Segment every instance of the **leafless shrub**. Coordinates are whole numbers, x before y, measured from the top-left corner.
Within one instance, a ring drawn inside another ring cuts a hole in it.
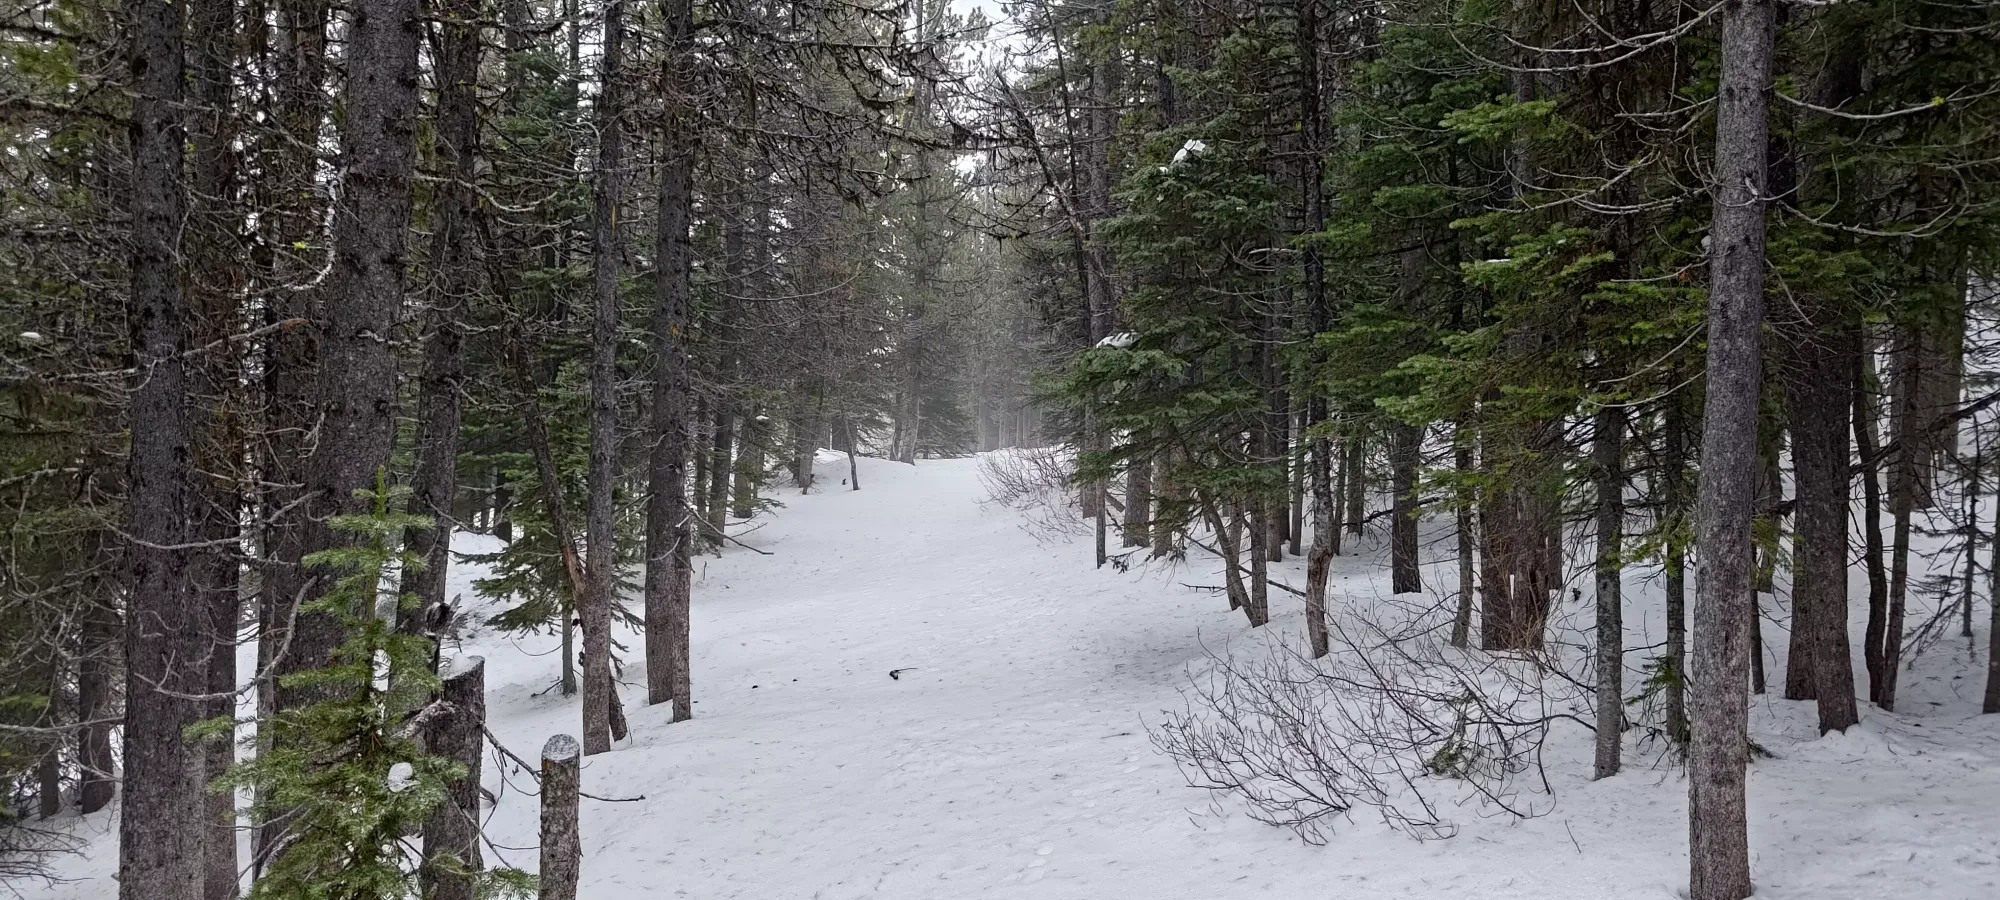
[[[4,807],[0,807],[0,884],[11,885],[31,881],[53,884],[58,880],[50,865],[52,858],[59,854],[80,852],[84,842],[68,832],[40,827],[10,815]]]
[[[1590,727],[1576,711],[1588,709],[1590,687],[1551,669],[1541,660],[1503,657],[1450,648],[1431,612],[1383,603],[1369,617],[1350,610],[1333,620],[1337,651],[1317,661],[1292,640],[1272,639],[1245,658],[1212,651],[1183,694],[1184,710],[1168,713],[1150,733],[1156,747],[1175,760],[1190,785],[1237,798],[1255,821],[1291,829],[1311,844],[1324,843],[1334,821],[1359,809],[1373,810],[1389,825],[1420,839],[1450,837],[1457,827],[1442,814],[1446,805],[1467,805],[1524,818],[1546,813],[1554,798],[1542,768],[1542,751],[1552,726],[1563,719]]]
[[[1073,452],[1063,447],[1017,448],[995,451],[982,455],[978,467],[979,478],[991,501],[1020,512],[1025,520],[1024,528],[1039,539],[1051,540],[1087,533],[1089,529],[1077,511],[1078,493],[1072,481],[1075,469]]]

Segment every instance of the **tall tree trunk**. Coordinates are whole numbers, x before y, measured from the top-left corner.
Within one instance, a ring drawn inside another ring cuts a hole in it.
[[[1307,556],[1306,613],[1310,651],[1316,659],[1330,652],[1326,597],[1332,559],[1338,553],[1340,536],[1339,512],[1333,479],[1333,444],[1326,432],[1331,414],[1324,391],[1308,384],[1299,437],[1308,444],[1304,461],[1311,499],[1313,540]],[[1323,168],[1317,161],[1326,148],[1326,125],[1319,56],[1321,0],[1301,0],[1297,7],[1296,46],[1300,92],[1301,135],[1307,159],[1301,166],[1302,228],[1315,234],[1326,228]],[[1324,362],[1324,355],[1316,350],[1316,337],[1331,328],[1331,309],[1327,294],[1324,257],[1317,242],[1302,247],[1304,301],[1314,344],[1307,357],[1315,366]],[[1162,65],[1159,93],[1163,101],[1173,96],[1173,83]],[[1163,13],[1174,4],[1161,3]]]
[[[211,637],[207,660],[205,718],[233,717],[240,596],[239,573],[242,564],[240,470],[245,440],[239,423],[241,363],[233,342],[248,274],[242,266],[241,213],[235,207],[235,101],[231,77],[238,52],[235,0],[200,0],[189,5],[188,85],[192,92],[190,202],[187,236],[193,332],[199,345],[220,348],[194,357],[187,371],[188,400],[193,404],[194,460],[198,475],[194,482],[195,552],[191,570],[195,590],[208,610]],[[234,792],[204,791],[204,897],[210,900],[234,900],[239,890]],[[204,744],[203,786],[224,775],[235,761],[233,734]]]
[[[424,312],[424,359],[420,379],[416,460],[408,513],[430,519],[430,527],[411,529],[405,544],[424,564],[404,573],[400,591],[415,596],[422,608],[444,604],[455,503],[462,394],[465,377],[462,344],[466,312],[478,292],[480,267],[474,257],[479,145],[478,90],[482,45],[480,0],[436,0],[440,26],[437,66],[437,138],[443,171],[434,195],[432,218],[431,279]],[[414,634],[421,618],[413,610],[398,616],[398,629]]]
[[[1792,352],[1795,371],[1789,382],[1795,503],[1795,534],[1793,596],[1794,631],[1788,654],[1787,699],[1816,699],[1822,733],[1845,730],[1857,721],[1847,621],[1850,408],[1854,367],[1858,364],[1859,336],[1849,325],[1827,321],[1829,312],[1817,304],[1808,309],[1808,322],[1795,341]]]
[[[265,412],[258,464],[264,517],[259,614],[258,672],[271,671],[278,648],[287,646],[296,607],[305,592],[303,490],[308,432],[315,426],[312,392],[318,362],[314,330],[301,324],[317,318],[321,291],[307,287],[321,265],[316,253],[295,248],[323,247],[324,200],[318,173],[326,104],[324,88],[330,4],[325,0],[276,0],[276,133],[267,154],[272,176],[260,180],[275,208],[260,243],[271,256],[263,324],[271,329],[263,348],[262,402]],[[258,720],[267,720],[277,710],[280,691],[277,678],[266,678],[257,683]],[[253,821],[252,856],[260,872],[276,830]],[[268,732],[259,731],[260,747],[268,744]]]
[[[306,462],[307,515],[302,525],[306,553],[337,547],[347,539],[332,532],[328,521],[336,514],[368,514],[373,504],[354,495],[377,484],[377,474],[388,466],[395,432],[395,361],[389,340],[402,301],[416,143],[417,49],[420,25],[418,0],[359,0],[348,31],[341,157],[345,170],[333,219],[333,261],[327,280],[325,317],[319,332],[319,370],[316,382],[317,440]],[[336,618],[326,613],[297,615],[288,658],[280,664],[280,673],[324,668],[346,636]],[[322,686],[291,689],[280,683],[278,707],[288,710],[329,696]],[[326,591],[331,583],[315,575],[305,595],[308,602]]]
[[[184,391],[189,312],[183,294],[177,237],[185,216],[183,5],[133,0],[128,5],[131,90],[130,317],[133,358],[126,522],[131,589],[127,605],[124,737],[125,797],[119,826],[119,900],[198,900],[203,886],[202,830],[188,825],[204,820],[199,749],[184,739],[183,730],[202,716],[202,703],[187,697],[206,691],[204,660],[211,647],[209,614],[190,584],[189,551],[180,548],[191,538],[192,445]]]
[[[689,394],[687,333],[690,322],[691,216],[695,131],[693,99],[683,74],[691,68],[692,0],[664,0],[666,56],[662,63],[668,94],[661,139],[672,154],[661,169],[654,332],[656,375],[653,398],[655,443],[648,470],[646,605],[649,704],[672,701],[674,723],[692,718],[690,657],[691,513],[686,500],[687,443]]]
[[[1722,68],[1718,95],[1708,330],[1706,410],[1698,485],[1697,547],[1700,570],[1696,593],[1691,664],[1690,822],[1691,900],[1741,900],[1751,894],[1745,801],[1748,701],[1744,689],[1753,556],[1751,526],[1757,469],[1756,439],[1761,377],[1759,343],[1764,309],[1768,117],[1776,4],[1771,0],[1736,0],[1721,13]]]
[[[612,676],[610,632],[618,586],[615,492],[619,471],[617,348],[620,311],[619,297],[624,150],[623,0],[608,0],[604,9],[599,101],[596,113],[599,138],[594,190],[592,274],[594,279],[590,370],[589,461],[586,504],[586,582],[579,609],[583,641],[582,744],[585,756],[611,750],[611,705],[616,686]]]
[[[1625,419],[1622,408],[1606,405],[1596,415],[1593,460],[1596,489],[1596,531],[1595,589],[1597,654],[1595,777],[1601,779],[1617,774],[1620,768],[1624,722],[1623,671],[1622,567],[1621,550],[1623,531],[1623,446]]]

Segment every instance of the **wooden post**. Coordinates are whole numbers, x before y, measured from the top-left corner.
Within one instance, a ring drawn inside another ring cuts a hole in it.
[[[480,764],[484,745],[484,659],[476,656],[449,660],[443,672],[442,700],[446,711],[432,720],[425,738],[429,754],[453,760],[466,768],[466,775],[447,786],[447,799],[434,810],[423,830],[424,863],[420,871],[421,896],[427,900],[476,900],[478,875],[483,865],[479,845]]]
[[[578,830],[578,813],[581,745],[571,735],[559,734],[549,738],[542,751],[540,854],[540,900],[576,900],[581,851]]]

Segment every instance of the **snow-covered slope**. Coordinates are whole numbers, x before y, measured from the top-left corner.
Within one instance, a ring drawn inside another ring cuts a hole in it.
[[[1288,832],[1254,824],[1185,784],[1146,736],[1208,646],[1255,652],[1258,641],[1219,596],[1183,584],[1219,584],[1212,560],[1130,573],[1091,569],[1088,542],[1038,539],[1014,512],[985,502],[973,460],[926,462],[914,467],[862,459],[860,492],[847,490],[845,459],[823,460],[820,494],[795,495],[743,539],[771,556],[736,549],[698,561],[694,624],[695,720],[669,727],[664,709],[646,709],[640,672],[623,672],[633,740],[584,763],[584,791],[632,802],[584,801],[582,896],[590,900],[854,898],[893,900],[1242,900],[1246,898],[1673,898],[1685,889],[1685,781],[1654,752],[1638,748],[1625,775],[1589,783],[1589,734],[1561,731],[1547,758],[1558,800],[1551,814],[1521,823],[1468,808],[1451,811],[1462,831],[1452,840],[1417,843],[1358,813],[1323,847],[1308,847]],[[2000,717],[1975,717],[1977,688],[1962,649],[1938,647],[1907,681],[1915,717],[1865,710],[1863,725],[1843,737],[1817,738],[1810,706],[1757,697],[1752,735],[1777,758],[1757,761],[1751,779],[1752,848],[1760,898],[2000,898]],[[475,632],[462,649],[488,658],[491,725],[512,750],[531,758],[550,734],[577,730],[578,703],[547,691],[559,671],[554,637],[520,640]],[[486,780],[500,795],[487,832],[507,863],[533,868],[536,807],[525,776],[489,763]],[[25,892],[29,898],[107,898],[115,865],[108,813],[76,826],[97,835],[94,857],[65,864],[78,882]],[[1366,604],[1379,595],[1380,555],[1366,553],[1336,562],[1336,602]],[[1635,571],[1631,646],[1657,642],[1657,588]],[[1301,631],[1296,598],[1273,592],[1274,632]],[[452,581],[469,598],[472,573],[459,568]],[[637,637],[622,634],[629,660],[640,657]],[[1445,561],[1429,583],[1454,583]],[[1302,583],[1291,562],[1275,576]]]

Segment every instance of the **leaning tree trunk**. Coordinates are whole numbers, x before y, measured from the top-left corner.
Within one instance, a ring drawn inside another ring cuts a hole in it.
[[[672,155],[661,169],[654,332],[656,364],[653,405],[655,441],[648,472],[645,604],[649,704],[673,701],[672,722],[692,718],[690,657],[691,511],[686,496],[687,485],[689,384],[686,337],[690,320],[690,282],[692,251],[689,234],[695,140],[691,87],[681,76],[691,64],[692,0],[667,0],[663,6],[667,43],[663,71],[669,85],[662,139]]]
[[[623,83],[623,1],[611,0],[604,8],[601,66],[601,91],[597,113],[599,142],[594,192],[592,348],[590,366],[589,461],[586,504],[586,587],[579,612],[583,637],[583,753],[591,755],[611,750],[611,709],[616,685],[612,677],[610,633],[618,585],[615,492],[619,468],[617,347],[618,343],[622,174],[624,164]]]
[[[1707,383],[1696,527],[1700,570],[1696,592],[1691,665],[1691,739],[1689,752],[1691,900],[1741,900],[1751,894],[1745,799],[1748,699],[1744,689],[1753,556],[1751,528],[1757,469],[1757,429],[1761,374],[1759,343],[1764,304],[1768,114],[1776,4],[1771,0],[1737,0],[1722,11],[1722,65],[1718,98],[1708,320]]]
[[[202,703],[190,698],[206,691],[205,670],[199,663],[209,650],[209,616],[189,581],[191,439],[184,393],[188,321],[177,237],[185,217],[183,5],[133,0],[129,3],[131,92],[130,317],[133,358],[126,520],[131,587],[127,606],[124,738],[125,796],[120,823],[118,889],[120,900],[198,900],[203,885],[202,829],[203,794],[198,776],[200,753],[182,734],[203,715]]]

